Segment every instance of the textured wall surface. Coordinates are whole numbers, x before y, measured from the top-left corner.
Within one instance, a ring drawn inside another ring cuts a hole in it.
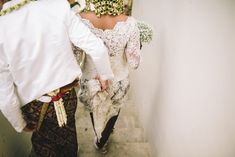
[[[235,95],[235,26],[235,0],[150,0],[146,1],[136,0],[134,2],[133,16],[152,24],[154,28],[155,37],[151,45],[145,46],[142,52],[143,60],[142,65],[138,71],[133,73],[132,78],[132,87],[134,96],[139,107],[141,118],[154,151],[156,157],[235,157]]]

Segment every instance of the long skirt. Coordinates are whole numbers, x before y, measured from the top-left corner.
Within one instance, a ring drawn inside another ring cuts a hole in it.
[[[102,141],[104,134],[105,131],[109,125],[110,120],[114,122],[112,122],[112,127],[114,127],[114,125],[117,119],[119,113],[125,101],[126,97],[128,91],[130,86],[129,83],[129,78],[127,78],[120,81],[109,81],[109,88],[105,91],[101,92],[100,89],[100,85],[98,80],[92,79],[88,80],[84,79],[82,79],[81,84],[81,90],[79,96],[80,101],[83,103],[92,115],[92,122],[98,141]],[[107,135],[104,136],[109,137],[109,135],[105,136]],[[115,122],[114,120],[110,119],[115,119]],[[104,138],[107,139],[108,141],[108,138]]]

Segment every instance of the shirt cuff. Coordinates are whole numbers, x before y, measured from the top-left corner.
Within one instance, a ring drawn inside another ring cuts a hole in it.
[[[21,133],[26,126],[27,125],[25,121],[23,120],[21,121],[19,121],[19,125],[15,126],[13,126],[16,131],[20,133]]]

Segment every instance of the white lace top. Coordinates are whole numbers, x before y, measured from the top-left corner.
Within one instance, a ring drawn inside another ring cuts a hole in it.
[[[94,79],[97,73],[94,65],[91,60],[88,55],[84,63],[83,74],[81,81],[81,87],[80,89],[79,100],[90,110],[88,111],[93,112],[94,122],[94,127],[96,131],[98,137],[100,140],[102,131],[110,118],[118,114],[121,108],[124,104],[125,98],[129,89],[129,67],[136,69],[140,62],[140,37],[139,30],[137,26],[136,21],[133,17],[129,17],[126,21],[122,22],[118,22],[113,29],[108,29],[104,30],[100,29],[94,27],[92,23],[85,19],[83,21],[97,37],[101,38],[104,42],[108,49],[111,65],[114,74],[114,78],[109,81],[109,87],[106,91],[102,92],[100,90],[100,85],[98,80]],[[75,56],[79,56],[79,50],[74,49]]]
[[[140,62],[140,36],[136,21],[133,17],[128,17],[126,21],[117,22],[113,29],[108,29],[104,30],[97,28],[95,28],[93,24],[88,20],[86,19],[82,19],[85,24],[86,24],[95,35],[103,40],[108,49],[111,65],[114,75],[114,82],[116,82],[124,79],[128,77],[129,71],[129,67],[136,69],[138,66]],[[89,79],[94,78],[96,74],[96,71],[93,64],[91,60],[88,55],[86,62],[85,63],[85,67],[83,75],[84,78]]]

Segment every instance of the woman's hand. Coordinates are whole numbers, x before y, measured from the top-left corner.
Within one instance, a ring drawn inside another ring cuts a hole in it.
[[[108,87],[108,80],[102,80],[98,74],[95,79],[99,80],[101,87],[101,91],[105,91]]]

